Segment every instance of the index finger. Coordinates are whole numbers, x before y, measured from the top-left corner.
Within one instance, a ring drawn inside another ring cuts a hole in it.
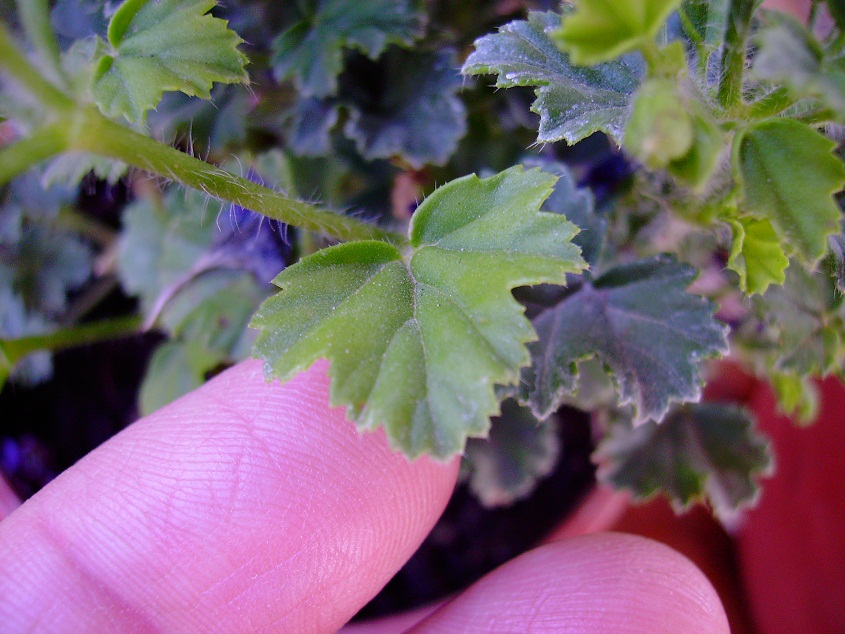
[[[192,394],[124,431],[67,471],[0,524],[0,620],[8,632],[35,629],[71,631],[329,631],[340,627],[389,580],[425,537],[448,500],[456,478],[457,461],[445,466],[423,458],[412,463],[390,451],[384,433],[359,435],[340,410],[328,408],[328,383],[324,364],[283,385],[264,383],[259,362],[248,362],[231,369]]]

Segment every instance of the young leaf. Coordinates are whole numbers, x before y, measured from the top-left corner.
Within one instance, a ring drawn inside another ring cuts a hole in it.
[[[652,419],[661,420],[673,402],[696,401],[700,396],[701,381],[698,368],[702,359],[727,352],[726,327],[712,317],[716,306],[700,297],[684,292],[696,276],[695,270],[668,257],[663,256],[613,268],[595,280],[585,279],[581,285],[570,290],[557,305],[539,314],[533,321],[539,340],[529,345],[533,365],[522,374],[520,399],[530,405],[536,416],[542,420],[558,407],[563,397],[577,391],[578,378],[574,371],[577,361],[597,356],[611,370],[618,388],[620,404],[633,404],[636,410],[635,423],[640,424]]]
[[[385,54],[380,74],[387,81],[384,90],[370,101],[355,103],[350,108],[350,117],[345,127],[346,136],[355,140],[359,152],[367,159],[388,158],[397,155],[404,157],[413,168],[420,169],[427,163],[444,164],[454,152],[460,139],[466,131],[466,112],[462,100],[454,94],[461,88],[461,79],[455,68],[454,50],[446,49],[430,54],[409,52],[394,49]]]
[[[208,99],[213,82],[232,83],[248,82],[248,76],[244,69],[247,59],[236,47],[243,41],[236,34],[228,29],[225,21],[207,14],[216,4],[215,0],[126,0],[112,17],[108,31],[111,53],[99,59],[94,77],[93,94],[103,113],[114,118],[121,116],[132,122],[141,122],[148,110],[156,107],[165,91],[178,91]]]
[[[678,94],[676,81],[665,79],[651,79],[642,84],[635,95],[631,117],[626,126],[624,141],[625,148],[652,169],[664,169],[673,161],[683,158],[691,151],[695,138],[692,117]]]
[[[733,242],[727,268],[736,272],[740,278],[740,289],[748,295],[763,294],[771,284],[782,285],[785,280],[785,271],[790,262],[784,253],[779,240],[769,220],[757,220],[750,217],[728,221],[733,231]]]
[[[364,241],[344,244],[320,251],[282,272],[274,282],[283,290],[262,305],[251,324],[261,330],[255,352],[265,360],[268,372],[284,381],[322,357],[331,360],[331,403],[346,405],[347,415],[363,430],[383,425],[393,445],[412,457],[427,452],[443,459],[462,451],[467,437],[485,434],[498,405],[493,386],[517,383],[520,368],[530,361],[524,344],[536,337],[519,304],[511,297],[511,288],[546,282],[564,284],[567,273],[580,271],[585,265],[571,239],[578,230],[563,217],[538,211],[554,185],[555,177],[540,171],[516,167],[484,180],[473,175],[456,180],[436,190],[419,206],[410,227],[410,243],[404,251],[384,242]]]
[[[845,120],[845,61],[840,55],[829,60],[822,47],[810,31],[793,17],[777,12],[768,12],[767,17],[771,24],[760,32],[756,39],[758,50],[754,58],[753,72],[758,78],[788,87],[796,100],[807,97],[820,99],[825,106],[836,114],[839,121]]]
[[[423,16],[415,11],[411,0],[319,0],[314,10],[279,36],[273,44],[274,56],[272,61],[275,75],[279,81],[292,77],[303,97],[324,97],[334,94],[337,89],[337,78],[343,67],[343,49],[353,47],[375,60],[390,43],[409,46],[422,34]]]
[[[560,450],[560,444],[557,434],[557,421],[554,417],[540,423],[528,409],[519,407],[513,400],[508,399],[502,405],[502,414],[491,421],[490,436],[486,439],[470,439],[466,447],[465,459],[470,468],[469,487],[487,508],[509,505],[529,495],[539,480],[548,475],[555,468]]]
[[[733,150],[734,169],[742,185],[745,209],[756,216],[769,219],[781,240],[805,263],[813,264],[826,253],[828,237],[838,232],[841,213],[832,196],[845,185],[845,171],[841,161],[831,154],[836,144],[809,127],[797,121],[788,119],[774,119],[756,124],[735,138]]]
[[[574,67],[566,54],[560,51],[547,34],[547,30],[559,24],[560,16],[553,13],[531,12],[527,21],[514,21],[500,28],[499,33],[485,36],[475,42],[476,49],[468,58],[462,70],[466,75],[497,74],[496,87],[535,86],[537,98],[531,109],[541,117],[538,141],[549,142],[564,140],[573,144],[597,131],[605,132],[617,141],[621,141],[632,93],[636,90],[643,73],[641,61],[627,57],[591,68]]]
[[[684,509],[697,500],[706,497],[718,517],[728,520],[742,507],[753,504],[760,492],[756,479],[771,470],[772,460],[769,444],[754,428],[754,421],[746,411],[737,407],[718,404],[698,404],[680,407],[659,424],[652,422],[634,428],[621,422],[615,425],[597,450],[596,458],[600,465],[597,477],[617,488],[630,490],[639,498],[647,498],[658,492],[666,494],[678,508]]]
[[[651,44],[667,19],[681,5],[681,0],[627,0],[623,2],[611,0],[576,0],[576,12],[564,17],[561,28],[551,34],[552,39],[564,50],[569,53],[574,64],[588,66],[611,61],[642,46]]]
[[[792,373],[772,372],[768,376],[772,388],[777,398],[779,408],[785,415],[789,416],[801,424],[806,425],[812,424],[816,420],[820,404],[820,395],[817,387],[811,377],[801,376]]]

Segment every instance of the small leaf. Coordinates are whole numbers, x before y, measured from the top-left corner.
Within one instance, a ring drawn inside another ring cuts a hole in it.
[[[733,231],[733,243],[727,267],[736,272],[740,278],[740,289],[748,295],[763,294],[771,284],[782,285],[785,280],[785,271],[790,262],[784,253],[779,240],[769,221],[750,218],[741,218],[729,221]]]
[[[828,237],[838,232],[841,213],[832,196],[845,185],[845,171],[841,161],[832,154],[835,144],[819,133],[798,121],[786,119],[775,119],[756,124],[735,138],[733,153],[734,168],[742,185],[745,208],[752,214],[769,220],[781,240],[805,263],[813,264],[826,253]]]
[[[514,21],[500,28],[499,33],[485,36],[475,42],[476,49],[468,58],[462,70],[466,75],[497,74],[496,87],[534,86],[537,98],[531,109],[541,117],[538,141],[549,142],[564,140],[573,144],[599,130],[621,142],[632,94],[636,89],[643,74],[641,60],[628,57],[591,68],[574,67],[566,54],[560,51],[546,32],[560,23],[560,16],[553,13],[531,12],[527,21]]]
[[[701,381],[698,368],[703,359],[727,352],[726,327],[712,317],[716,306],[702,298],[685,292],[696,276],[694,269],[665,256],[616,267],[594,280],[585,279],[581,285],[570,290],[558,304],[538,315],[533,322],[540,340],[529,345],[533,365],[522,374],[520,400],[530,405],[536,416],[542,419],[557,408],[564,396],[577,392],[578,378],[574,371],[577,362],[596,356],[610,369],[618,387],[620,405],[633,404],[636,411],[635,423],[662,419],[673,402],[695,401],[700,397]]]
[[[706,115],[696,111],[696,104],[691,104],[691,121],[693,128],[693,143],[688,153],[682,157],[672,160],[668,166],[669,172],[685,184],[697,191],[701,191],[707,184],[719,166],[720,159],[725,149],[725,138],[720,128]]]
[[[382,59],[375,71],[386,80],[384,90],[364,102],[350,102],[350,116],[344,129],[347,136],[355,141],[358,150],[366,159],[389,158],[395,155],[404,157],[413,168],[418,169],[429,163],[441,165],[446,162],[456,149],[458,142],[466,132],[466,112],[462,100],[454,94],[461,88],[462,80],[456,69],[454,51],[446,49],[430,54],[391,49]]]
[[[563,284],[568,273],[580,271],[585,265],[571,239],[578,230],[562,216],[538,212],[556,180],[538,169],[524,172],[517,166],[485,180],[470,175],[439,188],[424,201],[412,219],[409,246],[404,251],[383,242],[366,241],[349,243],[322,250],[282,272],[274,282],[283,290],[262,305],[251,324],[261,330],[255,352],[264,359],[269,373],[284,381],[322,357],[331,360],[331,404],[346,406],[347,416],[364,430],[384,426],[391,443],[411,457],[427,452],[443,459],[462,451],[467,437],[485,434],[499,405],[493,386],[517,383],[520,368],[530,361],[524,344],[536,336],[510,289],[547,282]]]
[[[570,15],[565,16],[560,29],[552,33],[551,37],[564,50],[569,53],[574,64],[588,66],[611,61],[622,55],[636,50],[643,45],[652,43],[666,20],[681,5],[681,0],[628,0],[621,2],[610,0],[575,0],[576,11]]]
[[[680,407],[659,424],[652,422],[637,427],[615,424],[595,454],[600,466],[597,477],[617,488],[631,490],[637,498],[647,498],[660,491],[668,496],[677,507],[684,509],[706,496],[717,516],[724,520],[730,520],[738,510],[755,502],[759,494],[758,477],[766,474],[773,468],[770,445],[754,428],[754,422],[749,413],[737,407],[718,404],[699,404]]]
[[[807,28],[791,16],[778,12],[767,12],[766,17],[770,24],[760,32],[756,39],[758,50],[754,57],[753,74],[760,79],[787,86],[796,100],[808,97],[820,99],[824,105],[835,113],[840,121],[845,120],[845,60],[840,56],[828,58],[819,42]]]
[[[139,409],[142,416],[150,414],[202,385],[205,381],[205,373],[224,360],[222,355],[212,353],[197,345],[180,341],[169,341],[158,347],[150,360],[139,394]]]
[[[490,508],[510,505],[530,494],[539,480],[551,473],[557,463],[560,447],[557,431],[557,421],[554,417],[540,423],[528,409],[519,407],[513,400],[506,400],[502,405],[502,414],[491,421],[490,436],[486,439],[470,439],[466,447],[465,459],[470,468],[469,486],[484,506]]]
[[[249,79],[244,69],[247,59],[237,48],[242,39],[228,29],[225,21],[207,14],[216,4],[215,0],[126,0],[112,17],[108,31],[112,52],[99,60],[94,78],[93,91],[96,102],[106,115],[115,118],[121,116],[132,122],[142,122],[147,111],[156,107],[165,91],[180,91],[188,95],[208,99],[213,82],[232,83],[246,83]]]
[[[782,413],[803,425],[810,425],[817,419],[820,403],[820,394],[812,378],[788,373],[774,372],[769,375],[769,380],[777,398],[779,408]]]
[[[326,97],[334,94],[337,89],[337,78],[343,67],[343,49],[353,48],[373,59],[377,59],[389,44],[409,46],[422,34],[423,16],[415,11],[411,0],[318,0],[313,12],[281,34],[273,43],[274,55],[272,62],[276,78],[280,81],[292,77],[302,97]]]

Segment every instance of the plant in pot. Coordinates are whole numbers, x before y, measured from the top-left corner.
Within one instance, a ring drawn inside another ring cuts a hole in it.
[[[645,498],[660,490],[682,508],[703,497],[723,520],[756,499],[756,478],[770,467],[770,449],[740,406],[699,402],[708,361],[730,353],[773,385],[783,410],[810,421],[816,412],[813,377],[840,373],[845,249],[836,194],[845,183],[845,170],[836,150],[845,111],[840,73],[845,22],[839,3],[814,2],[809,26],[751,0],[640,0],[615,6],[591,0],[568,3],[469,3],[329,0],[299,3],[128,0],[123,3],[41,0],[0,5],[0,74],[3,78],[0,183],[5,186],[0,227],[0,376],[12,383],[35,383],[50,375],[50,352],[143,331],[160,332],[139,394],[141,413],[156,410],[251,353],[264,360],[267,379],[289,380],[321,358],[330,361],[331,398],[361,430],[384,429],[393,447],[412,460],[426,453],[442,461],[463,452],[469,486],[488,504],[511,503],[555,467],[562,429],[592,424],[600,479]],[[117,282],[139,302],[131,314],[91,319]],[[97,203],[116,198],[120,226],[81,208],[79,182]],[[825,34],[816,27],[827,5],[833,20]],[[472,76],[495,77],[496,92]]]

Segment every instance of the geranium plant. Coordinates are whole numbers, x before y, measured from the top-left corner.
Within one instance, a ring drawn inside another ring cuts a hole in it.
[[[845,170],[836,149],[845,117],[845,19],[839,3],[830,1],[831,27],[819,27],[826,3],[815,2],[809,26],[748,0],[587,0],[513,9],[494,2],[416,4],[411,0],[304,0],[294,3],[198,0],[32,0],[0,4],[0,132],[0,186],[0,380],[37,381],[49,374],[49,351],[152,327],[169,335],[153,356],[140,396],[141,411],[153,410],[202,382],[208,374],[251,353],[264,359],[268,379],[286,380],[321,358],[330,360],[331,397],[363,431],[383,427],[394,447],[409,456],[481,458],[490,425],[513,432],[496,436],[502,474],[476,469],[473,486],[487,501],[511,501],[549,468],[555,411],[565,404],[591,411],[603,438],[596,454],[604,480],[646,496],[662,489],[681,507],[704,495],[723,518],[755,499],[757,475],[770,467],[769,449],[749,414],[738,407],[699,403],[709,361],[730,353],[773,382],[785,411],[813,419],[813,377],[841,372],[845,246],[835,194],[845,185]],[[74,208],[79,181],[131,182],[131,192],[117,233]],[[113,275],[139,302],[138,314],[102,322],[84,321],[103,279]]]

